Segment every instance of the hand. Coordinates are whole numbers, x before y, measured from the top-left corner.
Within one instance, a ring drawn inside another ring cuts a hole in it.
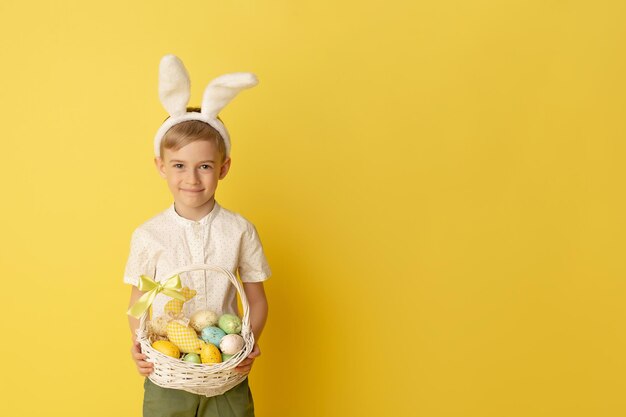
[[[137,367],[139,373],[143,376],[148,376],[153,370],[153,364],[144,360],[148,357],[146,355],[141,353],[139,341],[135,341],[131,349],[131,354],[134,361]]]
[[[255,358],[260,356],[261,352],[259,347],[257,343],[255,342],[253,349],[247,358],[242,361],[235,369],[235,371],[240,373],[245,374],[249,373]]]

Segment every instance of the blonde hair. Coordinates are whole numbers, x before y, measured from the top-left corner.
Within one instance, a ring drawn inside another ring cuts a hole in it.
[[[171,127],[164,136],[160,144],[160,156],[163,157],[164,153],[164,149],[169,149],[178,150],[188,144],[199,140],[203,140],[213,142],[217,147],[222,163],[226,158],[226,149],[224,140],[217,130],[208,124],[204,122],[196,120],[189,120],[177,124]],[[188,112],[193,111],[200,112],[200,108],[187,108]]]

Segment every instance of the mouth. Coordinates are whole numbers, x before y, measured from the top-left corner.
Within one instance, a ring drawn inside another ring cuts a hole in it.
[[[193,193],[197,193],[205,190],[203,189],[193,190],[185,189],[181,189],[181,191],[184,191]]]

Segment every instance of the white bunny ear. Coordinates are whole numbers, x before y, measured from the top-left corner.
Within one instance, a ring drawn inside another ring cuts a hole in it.
[[[258,84],[258,79],[253,73],[239,72],[222,75],[216,78],[209,83],[204,91],[201,110],[202,114],[214,120],[218,114],[241,90],[252,87]]]
[[[186,109],[190,96],[190,82],[188,74],[181,60],[174,55],[170,54],[162,57],[159,68],[159,96],[162,104],[170,116],[178,116],[186,113]]]

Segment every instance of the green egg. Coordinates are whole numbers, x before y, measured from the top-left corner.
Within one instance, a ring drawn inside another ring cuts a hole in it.
[[[195,363],[199,364],[201,363],[201,359],[199,355],[195,353],[188,353],[183,357],[183,361]]]
[[[218,325],[226,334],[236,334],[242,331],[242,323],[241,319],[237,316],[232,314],[224,314],[219,318]]]

